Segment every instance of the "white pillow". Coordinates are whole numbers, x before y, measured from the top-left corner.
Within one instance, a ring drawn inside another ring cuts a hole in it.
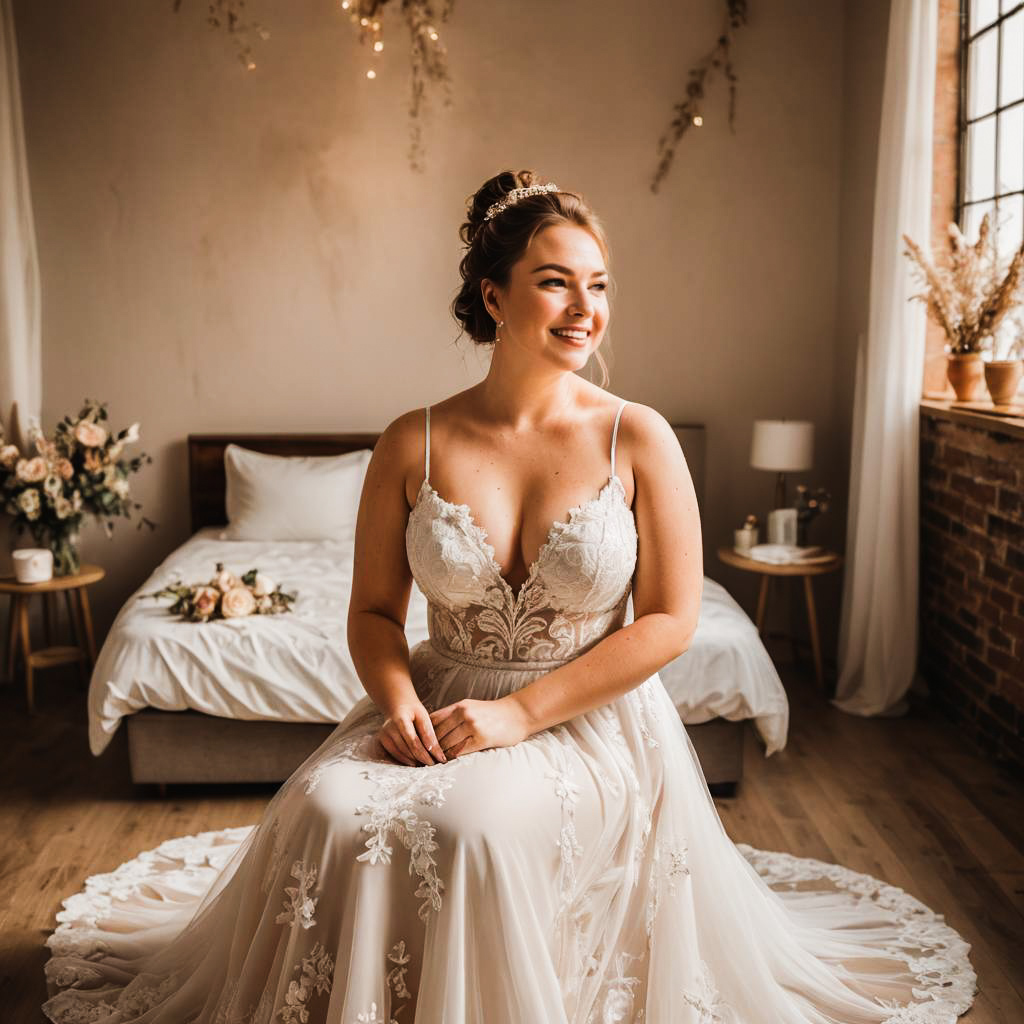
[[[221,540],[353,540],[360,493],[372,451],[364,449],[337,456],[274,456],[253,451],[231,443],[225,449],[227,529],[221,533]]]

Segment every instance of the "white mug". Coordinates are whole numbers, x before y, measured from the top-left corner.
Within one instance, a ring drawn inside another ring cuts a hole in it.
[[[740,553],[747,554],[753,546],[757,543],[759,530],[755,527],[742,527],[734,530],[734,550]]]
[[[16,550],[12,552],[15,576],[18,582],[28,584],[45,582],[51,580],[53,576],[53,552],[47,548],[26,548]]]

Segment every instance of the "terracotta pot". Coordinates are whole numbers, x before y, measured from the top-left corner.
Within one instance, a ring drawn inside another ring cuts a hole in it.
[[[1022,376],[1024,376],[1024,359],[985,362],[984,367],[984,375],[987,388],[994,404],[999,405],[1008,405],[1014,402]]]
[[[972,353],[964,355],[947,355],[947,377],[956,394],[957,401],[976,401],[983,398],[984,366],[980,353]]]

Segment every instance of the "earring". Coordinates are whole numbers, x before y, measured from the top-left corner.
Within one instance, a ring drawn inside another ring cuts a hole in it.
[[[494,342],[497,343],[499,339],[498,331],[504,326],[504,321],[502,320],[496,323],[495,331],[495,335]]]

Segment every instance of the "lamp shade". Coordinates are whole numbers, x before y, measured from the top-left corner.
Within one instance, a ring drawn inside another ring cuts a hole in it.
[[[780,472],[794,472],[812,469],[813,462],[814,424],[809,421],[770,420],[755,420],[751,450],[751,467]]]

